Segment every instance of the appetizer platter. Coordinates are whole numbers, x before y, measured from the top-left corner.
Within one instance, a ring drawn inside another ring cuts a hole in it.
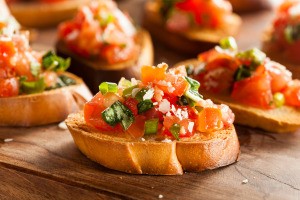
[[[238,124],[240,112],[235,113],[235,122],[228,106],[212,103],[203,89],[204,81],[190,72],[196,72],[185,66],[174,68],[175,63],[197,57],[184,55],[154,40],[154,65],[147,63],[139,64],[139,78],[128,77],[114,83],[104,79],[95,81],[94,98],[89,92],[83,101],[84,94],[73,93],[75,85],[53,88],[31,94],[17,88],[16,96],[0,97],[0,99],[19,99],[33,95],[29,103],[23,101],[17,106],[9,104],[7,109],[13,110],[14,117],[29,119],[31,115],[23,113],[27,105],[38,105],[38,99],[35,95],[51,94],[56,91],[72,91],[67,106],[62,106],[64,97],[56,97],[40,107],[34,107],[31,114],[42,112],[57,102],[62,107],[56,107],[56,114],[60,113],[74,101],[86,109],[76,111],[68,117],[65,124],[61,120],[48,124],[31,127],[7,126],[0,126],[0,199],[229,199],[296,199],[300,196],[299,187],[300,130],[289,129],[289,134],[277,134],[279,125],[272,124],[270,131]],[[49,70],[49,66],[42,60],[46,59],[56,67],[57,62],[52,63],[54,55],[56,62],[58,57],[47,50],[55,47],[55,42],[61,29],[57,27],[49,30],[40,30],[38,39],[31,45],[49,44],[42,53],[35,51],[20,41],[16,46],[11,37],[1,35],[1,41],[9,48],[0,48],[0,54],[5,62],[0,61],[0,81],[8,79],[17,80],[18,86],[27,81],[35,82],[41,78],[45,72],[58,75],[67,75],[85,88],[83,83],[68,72],[57,70]],[[241,16],[243,22],[237,36],[238,50],[226,38],[217,49],[228,53],[227,59],[234,60],[239,51],[251,55],[248,49],[263,60],[263,66],[267,65],[278,66],[280,78],[287,78],[288,82],[293,81],[289,72],[285,68],[267,58],[258,48],[261,43],[261,35],[273,17],[273,11],[267,10],[260,12]],[[122,11],[127,10],[134,20],[141,24],[146,0],[116,1]],[[13,64],[24,59],[14,59],[24,54],[41,64],[39,74],[31,80],[36,65],[29,65],[31,70],[25,70],[28,77],[25,81]],[[263,110],[282,109],[291,99],[283,95],[286,101],[284,106],[277,107],[278,103],[264,104]],[[263,120],[247,116],[248,123]],[[39,120],[50,119],[49,114],[38,116]],[[10,114],[1,112],[0,119]],[[68,55],[62,60],[68,65]],[[270,123],[266,120],[263,124],[270,128]],[[242,102],[243,106],[249,108],[253,107]],[[277,92],[284,94],[283,90],[277,90],[272,96]],[[216,115],[208,115],[213,110]],[[191,78],[200,80],[199,84]],[[72,70],[72,65],[66,70]],[[12,59],[7,59],[10,54]],[[18,35],[24,39],[27,37]]]

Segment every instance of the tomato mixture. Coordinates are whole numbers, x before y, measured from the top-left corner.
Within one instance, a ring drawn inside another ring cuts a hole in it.
[[[69,49],[83,57],[88,58],[100,58],[105,60],[110,64],[117,63],[132,59],[137,54],[138,48],[136,41],[136,30],[127,16],[118,9],[116,3],[112,1],[92,1],[89,5],[83,6],[79,11],[73,20],[62,23],[59,27],[59,38],[65,42]]]
[[[134,79],[130,81],[122,78],[118,85],[113,83],[105,82],[99,85],[100,91],[90,101],[85,104],[84,111],[84,117],[88,125],[92,126],[103,132],[113,133],[114,132],[123,132],[130,135],[135,138],[140,138],[146,135],[150,135],[155,134],[159,137],[167,137],[174,138],[178,140],[183,137],[189,137],[197,133],[215,131],[230,127],[234,120],[234,115],[227,105],[214,105],[211,100],[204,100],[198,92],[199,82],[187,76],[186,68],[182,66],[178,68],[171,69],[167,72],[168,66],[163,63],[156,67],[152,66],[143,66],[141,70],[141,82]]]
[[[16,96],[20,94],[28,94],[41,92],[46,89],[50,89],[65,86],[66,78],[56,73],[63,71],[68,68],[70,61],[69,59],[66,60],[61,58],[50,52],[44,55],[34,51],[30,48],[28,39],[25,35],[19,34],[20,35],[14,34],[9,36],[4,34],[0,35],[0,97],[9,97]]]
[[[232,9],[231,5],[228,1],[224,0],[176,0],[172,1],[166,0],[161,0],[161,6],[160,10],[162,15],[166,21],[167,28],[171,31],[179,32],[184,31],[190,28],[199,26],[209,28],[218,28],[223,23],[227,16],[232,14]]]
[[[204,65],[195,69],[194,78],[201,82],[201,89],[214,93],[225,95],[230,95],[234,100],[247,105],[264,109],[270,109],[284,105],[300,107],[300,80],[292,80],[292,74],[282,65],[267,58],[263,52],[257,49],[253,49],[245,51],[238,51],[236,44],[233,38],[227,38],[222,40],[220,45],[209,51],[201,54],[197,57]]]
[[[300,48],[300,2],[297,0],[287,0],[280,6],[276,14],[276,17],[273,23],[273,30],[272,30],[270,42],[268,42],[268,47],[270,51],[283,53],[284,56],[293,62],[300,63],[300,58],[298,55]]]

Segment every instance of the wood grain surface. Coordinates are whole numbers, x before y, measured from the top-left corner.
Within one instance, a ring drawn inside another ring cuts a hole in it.
[[[237,126],[237,130],[241,146],[241,153],[240,160],[235,164],[215,170],[207,171],[200,173],[186,173],[181,176],[160,176],[130,175],[105,168],[87,159],[76,147],[69,132],[58,128],[57,124],[32,128],[0,128],[0,199],[160,199],[281,199],[300,199],[300,131],[289,134],[276,134],[268,133],[255,129]],[[244,24],[237,39],[241,49],[245,49],[260,45],[261,33],[273,16],[272,11],[265,11],[253,14],[243,15]],[[160,44],[155,43],[155,63],[165,62],[172,65],[189,57],[177,54]],[[53,48],[56,38],[56,29],[39,30],[34,47],[38,49]],[[122,8],[127,10],[138,23],[142,23],[142,8],[144,0],[119,1]],[[5,139],[13,139],[9,142],[4,142]]]

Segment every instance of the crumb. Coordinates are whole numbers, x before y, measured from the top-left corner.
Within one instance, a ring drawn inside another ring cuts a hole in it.
[[[242,182],[242,184],[247,184],[248,183],[248,179],[244,179]]]
[[[58,126],[60,129],[67,130],[68,129],[64,121],[62,123],[61,121],[58,125]]]
[[[154,189],[154,186],[151,186],[151,189]]]
[[[141,141],[145,141],[145,138],[141,138]]]
[[[160,194],[158,197],[160,199],[164,198],[162,197],[164,196]]]
[[[12,142],[14,140],[11,138],[7,138],[2,141],[6,142]]]
[[[252,178],[255,179],[255,177]]]
[[[123,179],[123,177],[119,177],[119,179]]]

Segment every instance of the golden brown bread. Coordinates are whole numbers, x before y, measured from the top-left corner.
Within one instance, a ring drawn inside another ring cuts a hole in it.
[[[82,80],[76,76],[70,73],[65,72],[64,74],[71,78],[75,80],[77,84],[47,91],[40,93],[35,94],[21,95],[16,97],[0,98],[0,126],[23,126],[27,127],[32,126],[48,124],[65,120],[68,115],[73,112],[77,112],[83,108],[84,103],[92,97],[91,93]]]
[[[60,22],[68,19],[72,18],[77,11],[78,7],[89,2],[91,0],[69,0],[60,2],[52,3],[27,3],[29,2],[21,3],[13,3],[9,5],[10,9],[12,13],[19,22],[24,26],[28,27],[43,28],[56,25]]]
[[[210,93],[204,90],[199,90],[200,94],[203,94],[205,98],[211,99],[216,103],[222,103],[228,105],[235,114],[235,123],[244,125],[256,128],[260,128],[267,131],[279,133],[293,132],[300,128],[300,109],[294,108],[295,107],[283,106],[278,108],[267,110],[257,108],[243,105],[231,99],[230,96],[219,95]],[[198,66],[201,62],[196,59],[192,59],[190,60],[184,61],[177,64],[174,66],[187,65],[192,64],[190,65]]]
[[[154,140],[153,136],[144,137],[145,140],[133,139],[124,133],[114,133],[108,134],[102,133],[86,124],[82,113],[68,115],[66,123],[71,133],[75,143],[83,154],[92,160],[108,168],[129,173],[138,174],[165,175],[176,175],[183,174],[183,171],[198,172],[208,169],[212,169],[228,165],[237,161],[239,154],[239,142],[233,125],[227,129],[210,133],[196,134],[190,138],[183,138],[179,141],[160,141]]]
[[[153,47],[151,38],[149,34],[146,30],[140,29],[137,34],[137,43],[139,47],[139,50],[133,59],[123,62],[115,64],[108,64],[105,60],[99,59],[93,60],[89,60],[81,57],[69,50],[66,45],[62,40],[58,41],[56,45],[56,49],[58,54],[64,57],[71,57],[73,61],[70,71],[78,75],[80,75],[92,91],[93,93],[97,93],[99,90],[99,82],[108,81],[114,82],[118,82],[121,77],[130,78],[134,77],[139,79],[140,75],[140,67],[143,65],[152,65],[154,57],[153,52]]]
[[[239,28],[241,23],[241,19],[238,15],[234,14],[225,19],[223,23],[220,28],[216,29],[197,28],[193,29],[180,33],[171,32],[167,30],[159,12],[159,7],[157,2],[153,1],[148,1],[145,5],[144,18],[143,25],[151,34],[155,38],[159,41],[166,44],[172,48],[181,52],[191,54],[195,54],[200,52],[211,48],[218,44],[220,39],[236,34]]]

